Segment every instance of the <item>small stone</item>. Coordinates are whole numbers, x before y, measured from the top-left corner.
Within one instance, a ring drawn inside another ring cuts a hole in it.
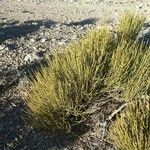
[[[25,56],[24,61],[27,62],[31,61],[32,57],[31,54],[29,54]]]
[[[2,21],[5,23],[8,21],[5,19]]]
[[[42,51],[41,51],[30,53],[32,54],[27,54],[24,59],[25,62],[28,63],[36,61],[41,61],[45,56],[46,50]]]
[[[44,37],[42,40],[41,38],[41,43],[45,43],[46,41],[46,39]]]
[[[40,27],[41,30],[45,29],[45,26],[43,25],[41,26]]]
[[[32,22],[32,25],[37,25],[39,23],[35,22]]]
[[[16,104],[12,103],[10,104],[14,107],[16,107]]]
[[[14,52],[11,56],[12,58],[16,58],[17,54],[15,53]]]
[[[22,139],[24,137],[21,135],[19,135],[19,139]]]
[[[35,52],[36,50],[38,49],[34,46],[32,47]]]
[[[56,39],[53,39],[50,41],[55,42],[56,42]]]
[[[36,41],[32,38],[31,37],[30,42],[34,42]]]
[[[67,43],[63,41],[62,41],[57,43],[60,45],[63,45]]]
[[[39,34],[43,36],[45,34],[42,32]]]
[[[66,23],[70,24],[74,22],[72,20],[67,20],[69,21]]]
[[[13,143],[7,143],[6,145],[10,148],[11,147],[12,148],[13,147]]]
[[[0,45],[0,50],[6,49],[4,48],[7,46],[3,45]]]

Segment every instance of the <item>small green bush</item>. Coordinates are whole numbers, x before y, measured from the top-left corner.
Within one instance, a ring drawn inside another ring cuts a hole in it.
[[[35,73],[37,81],[32,82],[27,95],[24,98],[28,107],[29,113],[32,119],[32,123],[36,126],[52,132],[71,131],[72,127],[80,124],[86,121],[89,117],[91,113],[89,108],[96,102],[101,102],[101,98],[105,92],[110,90],[116,87],[123,88],[123,97],[128,100],[134,98],[142,93],[146,94],[149,87],[149,74],[150,50],[148,49],[143,51],[141,47],[135,42],[138,34],[141,29],[144,22],[144,18],[137,15],[125,14],[120,22],[116,31],[118,39],[115,36],[108,26],[104,26],[99,29],[90,32],[78,42],[71,45],[61,54],[54,54],[53,60],[49,63],[49,67],[43,68],[40,73]]]
[[[117,29],[118,37],[121,39],[119,40],[123,39],[123,42],[125,40],[129,42],[131,41],[135,41],[138,35],[141,30],[141,28],[142,28],[145,21],[145,17],[144,17],[140,15],[134,14],[136,13],[125,12],[125,14],[121,17],[119,21],[119,26],[118,24]]]
[[[107,57],[109,52],[113,46],[113,39],[110,31],[105,26],[101,30],[92,32],[82,39],[79,43],[71,45],[63,54],[58,54],[54,55],[54,59],[50,63],[48,68],[43,68],[41,72],[36,74],[37,83],[36,81],[32,83],[27,97],[25,97],[28,106],[35,125],[53,132],[58,131],[70,131],[71,127],[83,122],[87,119],[88,113],[86,113],[86,109],[88,109],[88,106],[95,101],[100,100],[101,94],[101,90],[105,87],[103,82],[104,78],[104,72],[101,70],[105,70]]]
[[[150,148],[150,99],[145,99],[137,99],[131,104],[127,107],[127,108],[116,121],[117,122],[113,123],[110,129],[110,136],[113,141],[114,145],[116,146],[118,150],[149,150]]]
[[[124,13],[126,14],[122,16],[118,26],[117,25],[117,30],[116,32],[118,36],[118,41],[116,49],[114,49],[112,55],[111,59],[110,64],[109,74],[106,80],[107,81],[107,85],[109,88],[112,87],[120,87],[124,89],[124,99],[127,100],[131,100],[137,96],[137,97],[143,93],[147,94],[147,89],[149,88],[150,82],[149,84],[150,78],[150,71],[149,73],[150,65],[150,48],[148,47],[144,51],[142,44],[137,43],[137,37],[142,28],[143,25],[145,20],[143,16],[128,13]]]

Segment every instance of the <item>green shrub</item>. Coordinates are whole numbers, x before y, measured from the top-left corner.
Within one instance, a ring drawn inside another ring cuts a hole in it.
[[[150,80],[150,72],[148,71],[150,67],[150,49],[149,49],[146,51],[144,51],[133,44],[134,45],[130,45],[130,48],[127,44],[123,43],[120,43],[117,48],[113,52],[110,64],[109,77],[108,75],[107,81],[108,87],[120,87],[124,89],[124,99],[128,100],[140,95],[143,93],[147,94],[147,90],[150,84],[149,82]]]
[[[79,43],[71,45],[63,54],[58,54],[54,55],[54,59],[50,63],[48,68],[43,68],[42,73],[37,73],[36,76],[37,82],[31,83],[30,91],[27,97],[25,97],[28,106],[33,119],[32,121],[35,125],[50,131],[69,131],[71,127],[80,123],[86,120],[88,116],[86,110],[89,104],[97,100],[100,100],[101,95],[101,91],[104,87],[103,86],[104,74],[102,71],[105,67],[107,54],[113,45],[112,40],[111,33],[105,26],[101,30],[91,33],[82,39]]]
[[[41,72],[35,73],[37,81],[32,82],[27,95],[24,98],[28,107],[29,113],[32,119],[32,123],[36,126],[52,132],[64,131],[67,132],[71,131],[72,127],[80,124],[86,121],[90,115],[89,109],[96,101],[101,102],[101,98],[104,94],[104,92],[117,87],[124,89],[123,94],[124,98],[131,99],[143,92],[144,90],[146,94],[149,87],[149,73],[150,51],[148,50],[142,51],[142,50],[135,41],[144,21],[143,18],[129,14],[123,17],[117,29],[117,34],[120,39],[116,39],[113,32],[106,25],[98,29],[90,32],[78,42],[71,45],[61,54],[54,54],[54,59],[49,63],[49,67],[45,68],[42,68]],[[125,21],[129,21],[126,24],[128,28],[122,26]],[[129,35],[129,40],[126,39]]]
[[[123,39],[123,42],[125,40],[129,42],[131,41],[135,41],[138,35],[141,30],[141,28],[142,28],[145,21],[145,17],[144,17],[140,15],[134,14],[136,13],[125,12],[125,14],[121,17],[119,21],[119,26],[118,24],[117,29],[118,37],[121,39]]]
[[[107,86],[110,88],[116,87],[120,87],[124,89],[124,95],[123,95],[125,100],[131,100],[135,97],[141,95],[141,93],[143,93],[147,94],[147,89],[149,88],[150,82],[149,84],[150,78],[150,71],[149,73],[150,65],[150,49],[148,46],[144,51],[142,44],[140,46],[137,42],[137,37],[144,23],[144,18],[138,15],[126,13],[123,17],[122,16],[116,32],[117,34],[120,39],[118,39],[118,43],[116,49],[113,51],[111,59],[110,64],[109,74],[106,80],[107,80]]]
[[[113,143],[117,148],[119,150],[149,150],[150,148],[150,99],[145,99],[137,99],[131,104],[130,104],[127,108],[115,122],[116,123],[113,123],[110,129],[110,136],[113,141]]]

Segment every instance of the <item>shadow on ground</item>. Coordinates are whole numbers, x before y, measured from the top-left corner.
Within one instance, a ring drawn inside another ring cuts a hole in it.
[[[0,24],[0,42],[2,42],[8,39],[14,39],[22,37],[37,31],[39,30],[41,26],[44,26],[45,28],[49,28],[53,25],[57,23],[51,20],[31,20],[29,21],[21,23],[23,24],[18,24],[18,21],[9,22],[3,23]]]
[[[87,18],[89,19],[85,19],[80,21],[72,22],[64,25],[71,26],[79,26],[77,25],[83,26],[88,25],[97,24],[95,23],[99,20],[96,18]]]
[[[18,21],[14,21],[2,22],[0,24],[0,42],[2,42],[8,39],[15,39],[26,36],[29,34],[30,34],[39,30],[41,26],[44,26],[44,28],[49,28],[57,23],[51,20],[29,20],[31,21],[27,21],[20,24],[19,23]],[[75,22],[72,22],[64,25],[71,26],[79,26],[77,25],[83,26],[87,25],[94,24],[98,21],[97,20],[96,18],[89,18],[87,19]]]
[[[55,148],[55,147],[59,148],[70,145],[73,141],[74,143],[75,138],[72,138],[71,135],[55,135],[49,134],[39,130],[36,130],[32,127],[23,119],[27,117],[27,114],[25,113],[26,107],[23,101],[18,97],[18,98],[14,96],[10,97],[6,95],[2,95],[5,96],[0,98],[0,149],[3,150],[22,150],[20,149],[27,150],[51,150]]]
[[[23,74],[17,77],[17,71],[13,70],[7,74],[11,73],[12,75],[11,79],[8,80],[12,81],[4,88],[3,86],[3,89],[0,94],[0,149],[11,150],[21,150],[19,149],[28,150],[55,150],[59,148],[67,147],[67,146],[71,145],[77,140],[77,136],[74,136],[70,134],[66,135],[64,134],[54,135],[49,133],[34,129],[27,121],[28,119],[28,115],[26,110],[26,106],[24,102],[20,97],[18,94],[16,87],[19,83],[20,78],[25,76],[29,76],[27,77],[32,79],[33,75],[31,71],[37,72],[35,71],[40,71],[41,65],[46,67],[48,65],[47,62],[43,62],[39,63],[37,62],[31,63],[33,64],[22,66],[19,71]],[[27,73],[30,72],[29,74]]]
[[[22,78],[26,77],[31,80],[33,80],[33,77],[36,81],[35,72],[40,72],[42,75],[41,70],[41,68],[44,67],[48,67],[48,61],[43,59],[44,60],[38,61],[33,61],[33,62],[29,64],[25,64],[21,66],[20,66],[16,69],[9,69],[9,70],[7,69],[0,71],[0,96],[5,92],[9,91],[9,90],[14,87],[12,86],[16,86],[20,83],[19,82]]]

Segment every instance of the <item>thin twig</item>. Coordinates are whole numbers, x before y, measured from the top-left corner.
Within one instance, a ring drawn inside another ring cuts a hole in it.
[[[127,103],[124,103],[124,104],[119,107],[119,108],[112,112],[106,120],[107,121],[113,120],[112,119],[112,118],[122,111],[127,105]]]
[[[122,104],[119,108],[112,112],[106,120],[102,123],[101,124],[102,129],[103,128],[102,137],[102,141],[103,143],[105,139],[107,132],[106,134],[107,128],[106,130],[108,122],[112,120],[112,118],[122,111],[127,105],[127,103],[123,103],[125,104]]]

